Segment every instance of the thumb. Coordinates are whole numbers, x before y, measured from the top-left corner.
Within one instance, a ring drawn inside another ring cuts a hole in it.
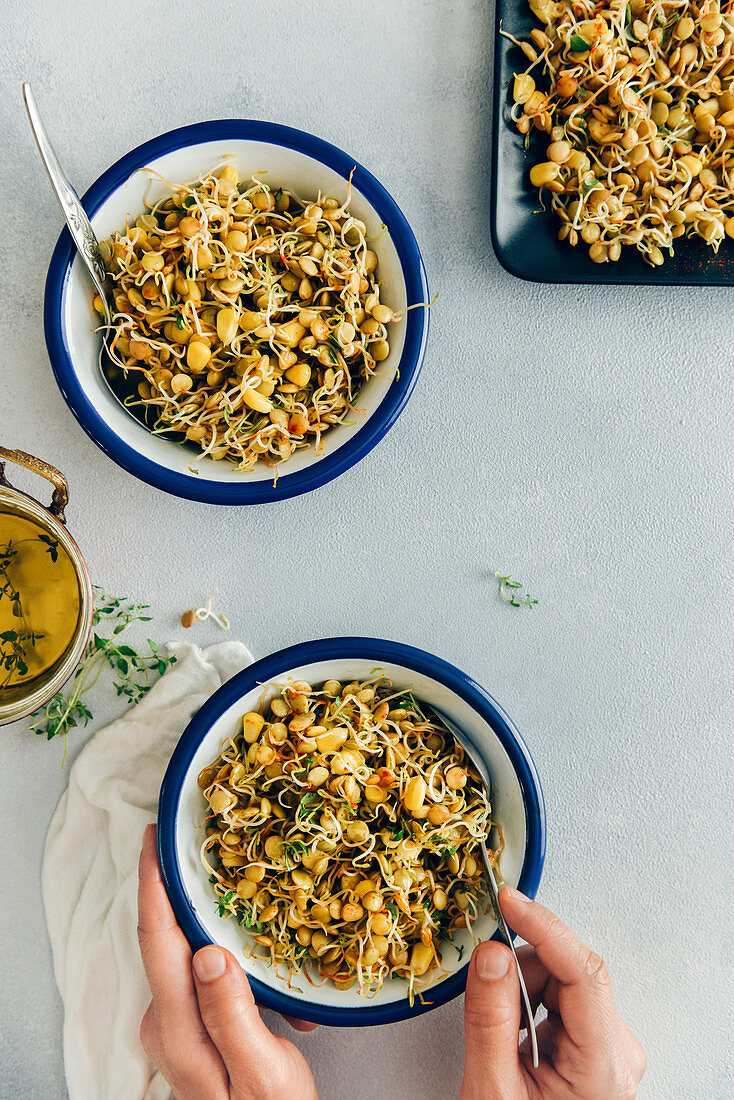
[[[259,1070],[267,1071],[267,1065],[273,1054],[273,1037],[261,1019],[245,973],[234,957],[227,950],[214,946],[208,946],[199,950],[193,960],[193,971],[201,1019],[210,1037],[220,1054],[231,1079],[241,1078],[244,1072],[256,1079]]]
[[[521,1013],[520,990],[514,958],[507,947],[494,941],[480,943],[474,950],[468,972],[465,1005],[465,1063],[461,1100],[512,1100],[525,1095],[523,1073],[518,1053],[518,1044]]]

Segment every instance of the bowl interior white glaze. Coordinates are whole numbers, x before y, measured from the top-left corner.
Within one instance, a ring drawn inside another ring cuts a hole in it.
[[[138,453],[166,469],[191,477],[194,467],[197,479],[224,482],[245,478],[249,481],[273,481],[273,472],[260,462],[251,473],[238,472],[228,463],[199,457],[194,450],[152,435],[120,406],[99,376],[97,362],[101,338],[95,331],[100,319],[92,307],[92,285],[80,258],[76,255],[62,293],[62,325],[74,369],[87,399],[112,430]],[[257,174],[272,187],[283,186],[305,199],[314,199],[319,191],[341,200],[346,197],[347,182],[339,173],[305,153],[276,144],[239,138],[188,145],[147,162],[147,166],[172,183],[190,182],[204,172],[228,163],[236,167],[242,179]],[[379,406],[389,388],[402,353],[406,327],[404,318],[390,325],[390,353],[362,391],[352,423],[337,425],[323,436],[324,446],[318,456],[313,448],[298,451],[280,470],[288,474],[302,471],[345,445],[353,434]],[[139,169],[105,199],[90,221],[100,240],[132,223],[145,211],[145,198],[152,202],[170,192],[145,169]],[[382,232],[381,217],[363,195],[353,188],[350,211],[367,225],[367,235],[379,257],[378,275],[382,301],[401,312],[406,307],[406,289],[399,258],[388,232]]]
[[[390,979],[373,999],[367,1000],[355,988],[338,992],[331,983],[312,988],[303,976],[296,976],[287,987],[284,968],[279,977],[265,962],[244,956],[242,947],[249,942],[248,934],[236,922],[218,917],[214,892],[200,861],[199,850],[205,838],[203,821],[208,807],[196,780],[200,771],[216,758],[224,741],[239,731],[243,713],[258,708],[265,691],[267,700],[279,689],[265,685],[255,688],[227,709],[209,729],[195,752],[181,787],[176,824],[176,849],[183,885],[194,913],[212,941],[229,949],[241,962],[246,972],[276,990],[307,1002],[346,1009],[388,1004],[406,998],[407,984],[399,979]],[[500,864],[503,877],[510,886],[518,883],[526,852],[526,816],[521,787],[509,758],[497,735],[469,704],[444,685],[430,677],[395,664],[379,664],[398,690],[409,690],[441,712],[462,731],[483,756],[492,779],[493,818],[502,825],[505,845]],[[343,682],[367,678],[376,670],[374,661],[360,659],[319,661],[283,671],[277,682],[285,685],[291,677],[319,684],[332,677]],[[465,965],[474,942],[466,931],[456,934],[456,943],[465,947],[462,963],[457,950],[447,943],[442,948],[442,964],[450,975]],[[475,925],[478,938],[487,939],[497,930],[494,917],[485,914]]]

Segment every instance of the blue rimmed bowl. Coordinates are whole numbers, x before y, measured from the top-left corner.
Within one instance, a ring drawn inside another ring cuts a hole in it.
[[[323,451],[317,456],[313,449],[299,451],[282,467],[275,485],[273,471],[261,464],[251,473],[238,472],[228,463],[200,457],[192,449],[152,434],[123,410],[99,377],[97,365],[100,337],[94,330],[100,322],[91,305],[91,283],[65,229],[54,251],[47,276],[44,311],[46,342],[57,383],[74,416],[99,447],[124,469],[144,481],[179,497],[211,503],[235,505],[271,502],[313,490],[338,476],[368,454],[396,421],[415,386],[425,352],[428,332],[428,309],[408,307],[428,301],[427,279],[416,240],[402,212],[383,186],[348,154],[310,134],[272,123],[244,120],[217,120],[176,129],[137,147],[106,171],[85,194],[83,203],[100,240],[144,212],[144,197],[156,199],[167,191],[143,169],[151,168],[172,182],[185,182],[229,159],[243,178],[262,172],[267,183],[288,188],[305,198],[315,197],[318,191],[346,198],[347,181],[352,173],[352,213],[364,222],[378,257],[381,298],[402,314],[402,320],[390,326],[391,354],[361,392],[355,425],[338,425],[325,434]]]
[[[472,941],[467,931],[456,935],[457,946],[464,946],[463,958],[447,944],[441,955],[447,976],[430,987],[424,1003],[408,1004],[406,982],[392,978],[368,1001],[355,988],[340,992],[330,983],[316,988],[297,975],[288,987],[282,969],[280,976],[264,961],[244,956],[247,934],[236,922],[218,917],[214,892],[198,856],[205,837],[206,802],[197,782],[199,772],[216,758],[224,741],[241,730],[241,716],[278,692],[277,685],[293,678],[317,684],[332,678],[345,682],[369,677],[379,667],[400,690],[411,690],[454,723],[481,754],[492,778],[493,817],[502,827],[505,844],[500,866],[505,881],[534,897],[540,880],[545,852],[545,812],[540,783],[529,752],[509,718],[484,688],[463,672],[438,657],[408,645],[376,639],[347,637],[304,642],[261,659],[228,681],[202,707],[181,736],[165,775],[159,799],[158,848],[163,878],[175,915],[194,951],[212,942],[226,947],[243,963],[258,1003],[282,1013],[331,1026],[363,1026],[400,1021],[445,1003],[463,992]],[[480,938],[498,934],[494,917],[485,915],[474,925]]]

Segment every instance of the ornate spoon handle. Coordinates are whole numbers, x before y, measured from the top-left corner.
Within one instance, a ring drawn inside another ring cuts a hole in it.
[[[105,286],[106,274],[99,252],[99,243],[90,222],[75,190],[62,169],[42,122],[29,84],[25,82],[22,87],[24,101],[37,146],[73,240],[103,301],[107,305]]]
[[[539,1063],[539,1054],[536,1031],[532,1007],[518,958],[512,935],[502,912],[499,895],[499,885],[489,858],[486,843],[482,841],[481,850],[490,888],[490,892],[496,914],[499,930],[513,954],[516,964],[522,1003],[526,1018],[527,1028],[531,1046],[533,1065],[537,1070]],[[461,731],[442,713],[441,718],[456,740],[463,748],[469,760],[473,763],[485,786],[488,798],[491,796],[491,778],[483,759]]]

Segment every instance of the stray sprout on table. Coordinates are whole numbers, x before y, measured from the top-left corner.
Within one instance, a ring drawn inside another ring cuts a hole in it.
[[[190,609],[184,612],[181,617],[181,625],[185,628],[190,628],[196,620],[204,621],[211,618],[221,629],[226,631],[230,629],[230,622],[224,614],[218,614],[213,611],[212,606],[213,600],[218,593],[218,588],[209,597],[206,606],[195,609]]]
[[[504,575],[499,571],[495,571],[494,576],[498,579],[499,585],[499,591],[502,598],[509,604],[514,607],[532,607],[538,603],[537,599],[531,597],[527,592],[520,597],[517,590],[524,588],[523,584],[512,579],[512,575]]]

